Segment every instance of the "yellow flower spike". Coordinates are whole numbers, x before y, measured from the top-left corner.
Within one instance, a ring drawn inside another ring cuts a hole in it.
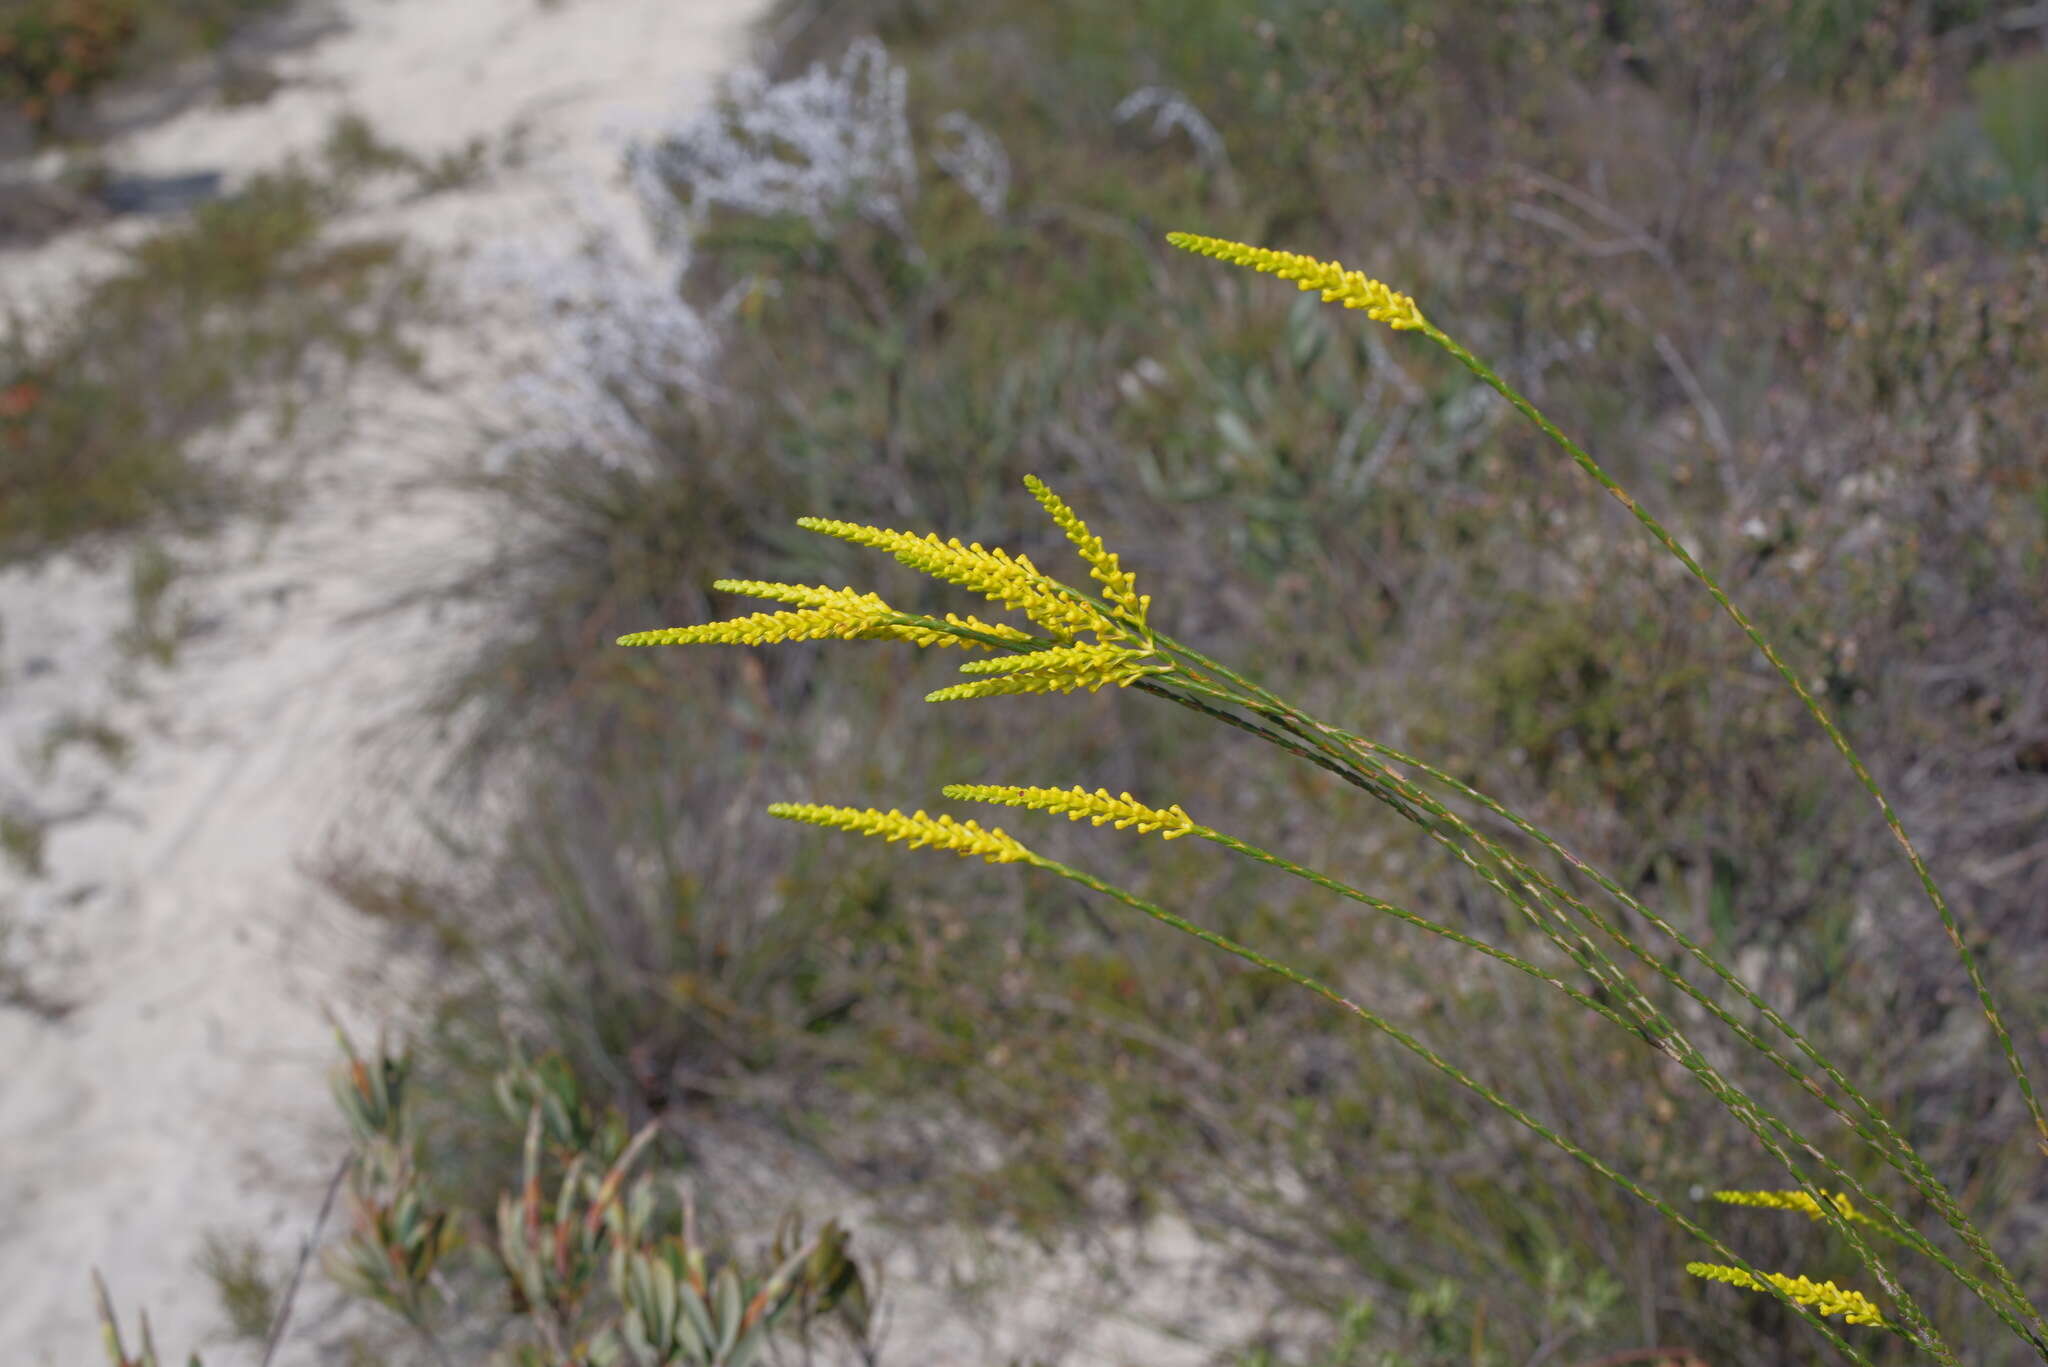
[[[1796,1210],[1807,1214],[1817,1222],[1822,1218],[1818,1203],[1805,1191],[1717,1191],[1712,1193],[1714,1198],[1727,1203],[1770,1208]],[[1874,1225],[1878,1223],[1854,1208],[1848,1194],[1837,1192],[1829,1195],[1829,1201],[1843,1217]]]
[[[758,581],[717,581],[717,587],[740,586],[733,590],[800,604],[799,611],[757,614],[689,627],[659,629],[632,633],[616,638],[619,645],[734,644],[754,645],[821,639],[899,639],[923,646],[937,644],[986,645],[981,642],[894,620],[904,616],[874,594],[812,586],[771,584]],[[1027,642],[1035,639],[1013,629],[949,617],[953,624]]]
[[[965,617],[949,612],[942,619],[952,625],[1020,644],[1030,644],[1040,639],[1007,624],[992,624],[970,615]],[[994,649],[988,643],[927,628],[910,625],[898,627],[902,638],[920,646],[955,646],[985,649]]]
[[[886,813],[876,810],[804,804],[778,803],[767,808],[771,816],[860,834],[881,836],[889,841],[907,841],[912,848],[925,846],[983,858],[992,863],[1039,862],[1036,856],[1000,828],[984,829],[971,820],[962,823],[945,814],[935,818],[920,810],[909,817],[894,809]]]
[[[1027,672],[1008,676],[945,687],[926,694],[924,700],[933,703],[967,700],[999,696],[1061,692],[1068,693],[1085,686],[1094,692],[1101,687],[1103,680],[1092,683],[1069,675]]]
[[[760,645],[780,642],[829,639],[893,639],[902,629],[889,620],[895,613],[877,598],[873,604],[837,602],[824,606],[791,612],[763,613],[689,627],[659,629],[626,634],[616,638],[619,645],[731,644]]]
[[[1152,663],[1150,654],[1110,645],[1088,643],[971,661],[961,666],[962,673],[1003,676],[942,688],[926,695],[928,703],[1025,693],[1068,692],[1084,687],[1094,691],[1106,685],[1126,686],[1150,675],[1171,672],[1168,666]]]
[[[912,569],[972,590],[1021,612],[1056,635],[1068,637],[1081,630],[1113,635],[1123,633],[1099,612],[1047,588],[1048,580],[1026,556],[1012,557],[1000,549],[987,550],[978,543],[965,547],[956,539],[941,541],[934,533],[923,536],[816,517],[798,518],[801,527],[888,552]]]
[[[1034,476],[1026,475],[1023,482],[1077,549],[1082,559],[1090,566],[1091,576],[1103,585],[1105,598],[1144,628],[1150,598],[1135,593],[1134,576],[1122,569],[1117,555],[1106,550],[1100,537],[1094,534],[1080,517],[1042,482]]]
[[[1323,302],[1341,302],[1345,308],[1365,310],[1372,320],[1385,322],[1396,330],[1421,330],[1428,325],[1413,299],[1355,270],[1348,270],[1338,263],[1321,261],[1308,256],[1183,232],[1170,232],[1166,238],[1173,246],[1295,281],[1300,289],[1320,291]]]
[[[970,683],[947,686],[926,694],[923,701],[937,703],[1009,695],[1074,691],[1082,683],[1070,676],[1034,673],[1024,673]]]
[[[1111,822],[1119,829],[1134,827],[1141,832],[1159,831],[1163,839],[1171,840],[1192,832],[1197,826],[1177,803],[1163,810],[1146,806],[1125,792],[1114,798],[1100,787],[1092,794],[1077,786],[1071,789],[986,785],[947,785],[942,792],[952,800],[979,801],[1065,814],[1072,820],[1089,819],[1096,827]]]
[[[839,600],[842,595],[852,595],[863,600],[881,601],[873,595],[858,595],[850,588],[835,591],[821,586],[794,585],[759,581],[726,579],[714,581],[712,587],[717,590],[789,603],[801,607],[816,607]],[[988,643],[927,628],[904,624],[892,628],[896,637],[920,646],[956,646],[970,648],[993,649]],[[974,617],[947,613],[943,620],[955,626],[1021,644],[1029,644],[1038,639],[1008,624],[991,624]]]
[[[1843,1314],[1846,1323],[1891,1327],[1871,1301],[1860,1293],[1839,1288],[1832,1281],[1816,1283],[1805,1277],[1790,1277],[1783,1274],[1767,1274],[1769,1281],[1801,1304],[1812,1306],[1822,1315]],[[1764,1289],[1753,1277],[1738,1268],[1694,1262],[1686,1264],[1685,1270],[1691,1274],[1756,1290]]]
[[[1151,654],[1114,645],[1095,643],[1083,643],[970,661],[959,667],[963,674],[992,674],[1030,672],[1075,676],[1092,688],[1105,683],[1128,684],[1149,674],[1170,672],[1170,666],[1159,663]]]
[[[719,591],[779,602],[802,608],[819,607],[836,600],[843,594],[855,594],[853,589],[833,590],[824,586],[796,585],[764,581],[720,579],[713,582],[712,588]]]

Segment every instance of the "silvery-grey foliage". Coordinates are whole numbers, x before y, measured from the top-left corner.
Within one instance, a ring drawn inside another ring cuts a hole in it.
[[[1137,90],[1120,102],[1112,114],[1117,122],[1126,122],[1149,111],[1154,114],[1152,133],[1157,138],[1164,138],[1177,128],[1185,133],[1194,146],[1203,163],[1213,169],[1227,169],[1228,163],[1222,139],[1211,123],[1179,92],[1163,86],[1147,86]]]
[[[492,446],[485,456],[487,469],[500,470],[524,453],[579,448],[610,468],[647,449],[649,433],[635,412],[652,409],[673,391],[706,393],[719,348],[717,329],[682,297],[674,266],[636,261],[616,232],[591,225],[580,250],[570,253],[540,251],[525,243],[506,243],[480,257],[471,268],[471,284],[503,295],[508,290],[538,306],[545,350],[539,361],[508,382],[504,397],[515,418],[516,434]]]
[[[960,184],[990,218],[1001,219],[1005,207],[1011,182],[1011,167],[1005,150],[995,135],[960,111],[952,111],[941,117],[935,125],[939,133],[953,139],[950,145],[943,143],[933,149],[933,161]]]
[[[645,144],[636,144],[626,153],[629,174],[659,232],[670,244],[686,241],[693,223],[717,203],[755,214],[801,213],[822,230],[834,214],[850,211],[906,234],[905,209],[916,195],[916,169],[906,114],[906,75],[870,37],[853,42],[834,70],[819,62],[799,77],[773,85],[756,69],[733,76],[718,106]]]
[[[486,468],[501,470],[525,453],[579,451],[610,468],[649,452],[650,436],[639,415],[656,409],[668,392],[707,393],[718,352],[716,325],[728,304],[701,313],[684,300],[678,284],[698,222],[714,204],[754,214],[800,213],[823,231],[839,216],[854,214],[909,237],[907,211],[918,190],[903,71],[872,38],[854,42],[834,67],[818,64],[790,81],[772,84],[757,70],[738,74],[714,109],[686,117],[614,123],[612,131],[624,144],[624,167],[654,237],[656,263],[638,263],[619,227],[588,223],[583,250],[569,256],[518,246],[499,248],[475,264],[473,281],[502,295],[509,290],[540,306],[546,353],[505,389],[516,432],[487,451]],[[1001,217],[1011,185],[1011,166],[1000,141],[962,112],[938,119],[934,160],[992,217]]]

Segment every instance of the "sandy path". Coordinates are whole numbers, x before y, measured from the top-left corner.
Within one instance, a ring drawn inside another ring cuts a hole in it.
[[[147,1308],[167,1363],[204,1348],[210,1367],[256,1361],[252,1348],[227,1345],[212,1283],[194,1265],[207,1229],[259,1239],[270,1271],[288,1267],[345,1145],[324,1081],[338,1054],[320,1011],[329,1006],[363,1045],[406,1009],[408,968],[372,956],[373,935],[304,869],[333,838],[376,838],[401,863],[424,770],[370,743],[433,675],[438,642],[486,626],[452,608],[358,617],[402,587],[450,575],[488,531],[424,477],[535,336],[517,309],[421,336],[436,393],[380,376],[358,381],[303,446],[310,496],[274,534],[239,526],[213,543],[170,546],[185,568],[169,604],[200,625],[168,671],[134,666],[115,643],[130,614],[127,554],[0,575],[0,799],[72,816],[50,830],[41,879],[0,866],[0,901],[29,931],[35,985],[79,1004],[61,1021],[0,1008],[0,1321],[8,1362],[53,1367],[100,1360],[87,1273],[96,1265],[108,1280],[132,1348],[137,1310]],[[528,158],[478,186],[362,209],[335,226],[337,237],[397,233],[428,254],[450,258],[510,240],[564,252],[593,221],[652,272],[653,250],[617,170],[619,127],[688,107],[741,58],[755,0],[463,0],[437,4],[337,0],[297,16],[322,37],[272,63],[287,84],[266,104],[237,110],[196,109],[111,143],[107,158],[122,173],[226,170],[229,188],[295,152],[310,161],[340,111],[361,112],[382,138],[426,158],[524,126]],[[1171,1365],[1205,1356],[1154,1334],[1083,1323],[1125,1296],[1064,1262],[977,1313],[948,1303],[935,1240],[922,1258],[896,1240],[863,1237],[859,1202],[765,1153],[731,1153],[720,1180],[760,1186],[765,1210],[797,1200],[814,1223],[838,1213],[856,1230],[856,1251],[887,1254],[888,1361],[1006,1361],[1011,1353]],[[47,318],[108,265],[107,244],[145,234],[150,224],[122,220],[0,258],[6,292],[39,294]],[[314,1271],[280,1363],[313,1363],[357,1317]],[[27,760],[54,723],[71,712],[104,721],[136,742],[125,765],[70,745],[45,775]],[[254,423],[208,438],[210,459],[276,458]],[[1140,1300],[1195,1332],[1220,1330],[1173,1308],[1179,1280],[1153,1273]],[[1194,1250],[1182,1230],[1162,1228],[1146,1243],[1177,1262]]]
[[[259,1236],[274,1269],[295,1251],[343,1147],[324,1078],[338,1055],[319,1008],[329,1003],[363,1044],[404,999],[403,975],[367,961],[371,936],[299,867],[334,828],[401,805],[402,789],[370,772],[363,731],[400,712],[430,667],[434,637],[459,623],[422,612],[351,621],[399,585],[450,568],[477,535],[445,495],[410,488],[449,426],[450,404],[382,377],[349,395],[341,441],[306,440],[310,496],[271,539],[240,527],[211,545],[171,547],[188,568],[171,595],[202,627],[168,672],[126,665],[114,638],[130,616],[126,553],[97,569],[69,561],[0,575],[0,791],[46,815],[93,811],[50,829],[41,880],[0,870],[0,897],[36,941],[18,948],[38,987],[81,1003],[61,1022],[0,1009],[0,1334],[6,1361],[37,1366],[98,1361],[88,1270],[103,1271],[128,1331],[146,1306],[167,1362],[209,1342],[222,1321],[210,1283],[193,1265],[206,1227]],[[229,188],[296,151],[310,161],[341,109],[361,111],[384,139],[428,158],[526,122],[531,159],[475,188],[350,215],[336,236],[397,232],[433,254],[519,230],[567,236],[581,213],[635,222],[622,187],[610,206],[586,201],[617,165],[606,125],[623,110],[654,114],[699,97],[740,57],[754,5],[722,0],[473,0],[433,5],[350,0],[322,12],[342,21],[334,34],[275,62],[287,85],[259,107],[196,110],[113,142],[107,159],[122,172],[226,171]],[[7,293],[40,297],[47,317],[105,264],[105,244],[149,228],[118,222],[0,258]],[[71,745],[44,776],[27,757],[66,712],[100,718],[136,742],[125,767]],[[424,337],[431,377],[476,395],[488,369],[478,337],[453,330]],[[212,459],[250,460],[265,436],[252,425],[208,439]],[[247,1350],[222,1348],[208,1362],[235,1363]]]

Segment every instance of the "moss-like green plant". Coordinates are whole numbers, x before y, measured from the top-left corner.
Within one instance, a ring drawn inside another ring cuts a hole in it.
[[[1865,1224],[1934,1261],[1992,1307],[2010,1329],[2048,1360],[2048,1324],[2021,1293],[2008,1268],[1891,1123],[1795,1029],[1684,934],[1515,812],[1430,763],[1313,717],[1254,681],[1153,628],[1131,573],[1043,482],[1027,477],[1029,489],[1081,555],[1100,594],[1048,577],[1027,558],[960,542],[816,518],[799,519],[802,527],[891,553],[899,562],[1024,615],[1029,627],[909,614],[854,590],[722,579],[718,587],[791,604],[796,610],[623,636],[620,645],[875,638],[978,647],[998,653],[962,665],[977,680],[930,693],[933,702],[1114,684],[1163,698],[1263,739],[1365,791],[1423,830],[1496,891],[1591,980],[1594,996],[1504,949],[1461,934],[1193,819],[1177,805],[1159,808],[1101,790],[955,784],[946,796],[1056,813],[1174,838],[1191,833],[1472,948],[1541,980],[1684,1066],[1745,1125],[1797,1181],[1800,1190],[1745,1198],[1805,1211],[1843,1234],[1883,1291],[1888,1307],[1832,1284],[1757,1271],[1699,1224],[1471,1077],[1387,1020],[1320,981],[1090,874],[1036,853],[1005,832],[946,817],[789,802],[769,808],[778,817],[1032,867],[1079,883],[1314,992],[1357,1016],[1676,1223],[1726,1261],[1688,1264],[1687,1271],[1777,1295],[1854,1362],[1870,1360],[1824,1321],[1829,1314],[1898,1335],[1942,1363],[1960,1362],[1893,1271],[1858,1232]],[[1492,370],[1427,319],[1411,298],[1340,264],[1195,234],[1168,234],[1174,246],[1278,276],[1400,331],[1420,332],[1498,392],[1636,517],[1662,548],[1682,562],[1792,688],[1852,768],[1911,862],[1966,968],[2048,1151],[2048,1123],[1947,902],[1879,787],[1826,711],[1709,573],[1597,463]],[[1927,1198],[1991,1275],[1966,1271],[1808,1140],[1722,1075],[1591,938],[1597,930],[1699,1003],[1828,1107]],[[1430,788],[1478,805],[1585,875],[1619,905],[1666,933],[1762,1014],[1862,1112],[1859,1119],[1769,1043],[1632,940],[1585,900],[1447,807]],[[1869,1207],[1869,1216],[1814,1184],[1794,1152],[1810,1156]]]

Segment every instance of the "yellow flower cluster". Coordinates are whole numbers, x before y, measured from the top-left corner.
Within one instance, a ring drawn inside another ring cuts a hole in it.
[[[1145,652],[1099,643],[1083,643],[971,661],[961,665],[961,673],[1005,676],[943,688],[926,695],[926,701],[939,702],[1019,693],[1068,692],[1084,687],[1094,691],[1107,684],[1125,686],[1146,675],[1167,672],[1167,668]]]
[[[1103,543],[1069,507],[1041,481],[1034,476],[1025,476],[1025,484],[1077,549],[1083,560],[1090,566],[1091,576],[1103,585],[1105,598],[1142,628],[1145,624],[1151,596],[1136,594],[1134,576],[1121,568],[1119,557],[1105,548]]]
[[[936,534],[918,535],[821,518],[803,517],[797,523],[804,528],[888,552],[913,569],[972,590],[1023,613],[1055,635],[1066,638],[1079,631],[1114,632],[1115,628],[1091,607],[1058,594],[1027,556],[1013,557],[1001,549],[987,550],[978,543],[964,546],[957,538],[942,542]]]
[[[1843,1314],[1847,1323],[1889,1327],[1874,1303],[1860,1293],[1839,1288],[1832,1282],[1816,1283],[1805,1277],[1791,1277],[1781,1274],[1767,1274],[1769,1281],[1801,1304],[1812,1306],[1823,1315]],[[1764,1289],[1754,1278],[1740,1269],[1719,1265],[1694,1262],[1686,1264],[1686,1271],[1694,1275],[1757,1290]]]
[[[1112,822],[1118,829],[1134,827],[1141,832],[1159,831],[1168,841],[1196,830],[1196,825],[1178,804],[1163,810],[1143,805],[1126,792],[1113,799],[1103,788],[1091,794],[1078,786],[1071,789],[982,785],[949,785],[943,789],[945,796],[957,800],[980,801],[1063,814],[1076,821],[1086,818],[1097,826]]]
[[[900,629],[893,620],[900,615],[875,594],[860,594],[850,589],[808,588],[804,586],[760,585],[768,588],[796,590],[806,605],[796,611],[753,614],[739,618],[689,627],[660,629],[626,634],[618,638],[618,644],[627,646],[707,643],[757,645],[777,642],[822,639],[874,639],[894,637]],[[773,598],[777,594],[749,594]]]
[[[688,644],[761,644],[819,639],[899,639],[921,646],[954,646],[992,649],[988,642],[896,620],[906,616],[873,594],[844,589],[743,580],[718,580],[714,589],[798,605],[799,611],[759,614],[691,627],[660,629],[626,634],[617,639],[624,646]],[[949,613],[944,620],[957,627],[1020,644],[1028,644],[1037,639],[1015,628]]]
[[[1358,271],[1308,256],[1183,232],[1168,233],[1167,242],[1177,247],[1295,281],[1302,291],[1320,290],[1322,302],[1340,302],[1345,308],[1365,310],[1370,319],[1385,322],[1395,330],[1419,330],[1427,323],[1413,299]]]
[[[893,809],[886,813],[876,810],[778,802],[767,809],[772,816],[867,835],[879,835],[889,841],[907,841],[912,848],[927,846],[948,850],[964,856],[979,856],[992,863],[1035,862],[1037,857],[1000,828],[984,829],[971,820],[962,823],[945,814],[935,818],[920,810],[909,816]]]
[[[1718,1200],[1733,1204],[1801,1211],[1817,1222],[1823,1214],[1814,1198],[1804,1191],[1717,1191],[1711,1194]],[[1839,1214],[1846,1218],[1873,1224],[1877,1223],[1854,1207],[1847,1193],[1829,1194],[1829,1200]]]
[[[853,595],[852,589],[836,591],[821,587],[746,580],[721,579],[713,582],[713,589],[789,603],[805,608],[825,606],[842,595]],[[992,649],[991,643],[908,623],[900,623],[886,629],[876,628],[877,634],[907,641],[920,646],[952,646]],[[985,622],[975,617],[948,613],[943,620],[954,626],[1021,645],[1031,643],[1037,638],[1006,624]],[[861,601],[882,602],[876,595],[860,595]]]
[[[1037,478],[1027,478],[1027,485],[1081,553],[1115,611],[1112,616],[1078,590],[1044,576],[1027,557],[980,545],[814,517],[798,519],[804,528],[889,552],[909,567],[976,592],[1026,615],[1044,634],[948,613],[942,621],[900,612],[874,594],[825,587],[736,579],[716,580],[715,588],[792,605],[793,611],[762,613],[704,625],[630,633],[617,639],[622,646],[715,643],[755,645],[821,639],[897,639],[921,646],[1010,647],[1009,652],[963,666],[963,673],[993,676],[930,692],[929,701],[1125,686],[1172,669],[1144,623],[1150,599],[1136,594],[1133,578],[1073,511]],[[1095,635],[1094,642],[1075,639],[1083,632]]]

